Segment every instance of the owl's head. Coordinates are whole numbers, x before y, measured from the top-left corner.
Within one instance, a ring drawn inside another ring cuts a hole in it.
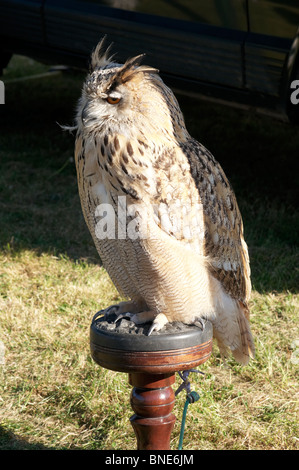
[[[164,83],[158,74],[158,70],[152,67],[140,64],[144,54],[128,59],[123,65],[113,61],[113,56],[109,56],[111,45],[107,50],[103,51],[104,38],[97,46],[92,54],[90,72],[84,84],[81,98],[79,102],[77,117],[77,125],[79,129],[94,130],[99,131],[114,127],[117,132],[128,134],[137,126],[150,133],[163,129],[168,135],[178,125],[180,129],[185,128],[184,121],[176,99],[171,91]]]

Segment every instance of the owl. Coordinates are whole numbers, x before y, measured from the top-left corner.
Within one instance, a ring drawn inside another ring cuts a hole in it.
[[[243,224],[234,193],[221,167],[210,152],[188,133],[177,99],[160,77],[157,69],[140,63],[144,54],[128,59],[124,64],[116,63],[110,53],[110,46],[104,51],[103,39],[92,53],[90,71],[83,86],[82,94],[77,107],[75,155],[79,193],[84,217],[103,264],[119,292],[127,301],[105,308],[106,317],[117,314],[117,321],[125,316],[137,324],[150,322],[149,334],[160,330],[169,322],[180,321],[186,324],[197,324],[203,328],[207,319],[213,324],[213,334],[223,355],[227,355],[231,349],[236,360],[245,365],[254,354],[254,345],[250,329],[248,301],[251,289],[248,251],[243,236]]]

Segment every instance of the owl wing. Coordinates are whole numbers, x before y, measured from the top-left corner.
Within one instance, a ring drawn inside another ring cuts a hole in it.
[[[251,289],[248,249],[243,236],[243,223],[234,192],[220,165],[206,148],[195,140],[191,139],[185,143],[181,147],[189,162],[191,174],[197,188],[203,208],[205,232],[204,245],[204,253],[209,257],[211,274],[220,281],[226,292],[233,298],[242,302],[246,312]]]

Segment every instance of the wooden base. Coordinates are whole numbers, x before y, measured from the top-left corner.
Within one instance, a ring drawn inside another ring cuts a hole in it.
[[[130,419],[132,425],[137,439],[137,450],[169,450],[171,433],[175,423],[176,418],[171,412],[174,406],[175,400],[174,392],[171,386],[175,381],[175,374],[161,374],[155,375],[151,374],[131,373],[129,376],[129,383],[134,387],[131,394],[131,404],[132,408],[135,413]]]
[[[212,326],[208,321],[203,331],[196,327],[186,325],[178,331],[166,331],[149,337],[135,332],[112,329],[109,324],[106,328],[102,319],[97,319],[91,324],[90,337],[91,354],[94,360],[104,368],[129,373],[129,383],[133,386],[130,403],[135,414],[130,418],[136,437],[138,450],[169,450],[171,434],[176,419],[172,412],[175,401],[175,396],[172,387],[175,381],[175,372],[194,368],[206,361],[211,356],[212,346]]]

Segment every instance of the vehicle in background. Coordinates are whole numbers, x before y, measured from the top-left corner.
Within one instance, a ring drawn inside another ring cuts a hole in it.
[[[103,36],[107,34],[107,43],[114,42],[118,60],[122,61],[131,56],[146,52],[146,62],[159,69],[162,76],[170,86],[179,90],[232,103],[245,104],[287,116],[293,122],[299,122],[299,40],[298,36],[299,14],[299,2],[292,0],[158,0],[0,0],[0,69],[5,67],[12,53],[22,54],[47,63],[60,63],[74,67],[86,68],[91,51]]]

